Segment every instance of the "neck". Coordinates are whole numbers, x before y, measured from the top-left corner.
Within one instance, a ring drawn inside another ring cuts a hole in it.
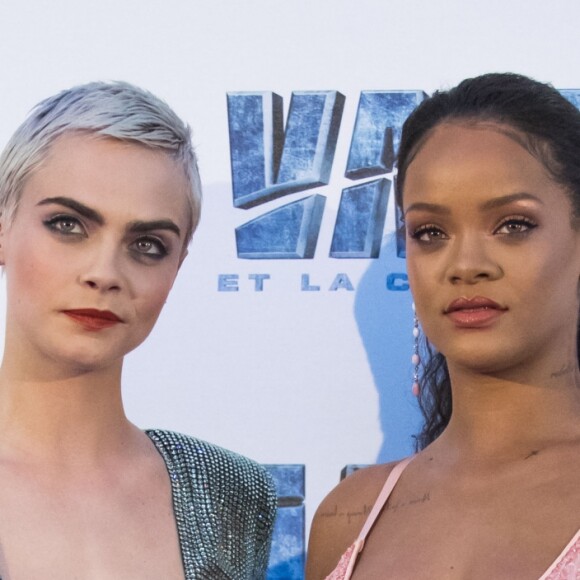
[[[102,454],[123,448],[135,430],[126,418],[123,408],[120,388],[121,362],[116,365],[98,370],[67,370],[45,369],[44,374],[30,368],[24,373],[4,364],[0,370],[0,453],[18,452],[34,459],[58,463],[74,457],[98,458]]]
[[[484,374],[454,367],[449,365],[453,396],[453,413],[449,425],[440,438],[440,444],[449,444],[457,455],[485,458],[516,457],[537,452],[542,448],[558,442],[569,441],[580,437],[579,419],[580,415],[580,374],[577,367],[556,372],[541,380],[542,374],[528,373],[527,377],[512,371],[509,376]],[[540,380],[534,380],[530,376],[539,376]]]

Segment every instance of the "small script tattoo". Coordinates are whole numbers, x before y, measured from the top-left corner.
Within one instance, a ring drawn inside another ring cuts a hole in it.
[[[358,509],[345,510],[339,509],[336,504],[333,509],[321,513],[320,516],[324,518],[345,518],[348,524],[350,524],[353,518],[360,519],[360,518],[368,516],[372,508],[370,505],[364,504],[362,508]]]
[[[567,364],[562,365],[560,369],[559,370],[552,373],[551,373],[550,377],[552,378],[556,378],[560,377],[564,375],[573,373],[575,369],[575,365],[571,363],[567,363]]]
[[[347,510],[341,509],[335,504],[333,508],[319,514],[321,518],[332,518],[345,519],[349,525],[353,519],[360,519],[368,516],[373,506],[365,504],[360,508]],[[406,508],[425,503],[430,501],[430,492],[426,492],[422,495],[408,500],[397,500],[394,504],[387,503],[385,510],[394,512],[400,509]]]
[[[430,492],[425,492],[423,495],[409,500],[397,500],[396,502],[387,504],[385,509],[388,511],[397,511],[404,508],[425,503],[430,501]]]

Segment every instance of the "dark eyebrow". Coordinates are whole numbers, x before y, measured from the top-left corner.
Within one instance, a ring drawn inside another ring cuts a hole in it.
[[[71,198],[60,196],[42,199],[37,205],[58,204],[69,208],[75,211],[84,217],[100,225],[104,225],[105,221],[104,217],[98,212],[79,202]],[[147,232],[162,229],[172,231],[180,238],[181,232],[179,228],[172,220],[163,220],[145,221],[134,221],[129,224],[128,231],[135,233]]]
[[[406,216],[409,211],[428,211],[442,215],[447,215],[451,213],[447,207],[437,204],[430,203],[424,202],[419,202],[412,204],[405,210],[404,215]]]
[[[52,204],[58,204],[69,208],[75,211],[84,217],[102,226],[106,222],[100,213],[77,201],[71,198],[59,196],[55,197],[46,198],[37,203],[38,206]]]
[[[534,195],[529,193],[524,192],[520,192],[503,196],[489,200],[481,205],[481,209],[486,210],[492,209],[504,206],[516,201],[524,200],[529,200],[534,201],[543,205],[545,204],[541,199]]]
[[[530,200],[538,203],[543,204],[543,200],[532,194],[524,192],[520,192],[491,199],[481,204],[480,209],[487,210],[498,208],[520,200]],[[427,211],[441,215],[448,215],[451,213],[449,208],[436,204],[424,202],[417,202],[408,207],[404,215],[406,216],[409,211]]]
[[[135,221],[130,223],[127,229],[132,233],[146,233],[155,230],[166,230],[174,232],[179,237],[181,237],[181,230],[173,221],[162,219],[163,220],[145,221]]]

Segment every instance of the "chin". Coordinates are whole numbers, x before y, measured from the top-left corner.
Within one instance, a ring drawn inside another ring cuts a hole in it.
[[[512,353],[501,352],[494,355],[490,354],[486,356],[481,355],[472,357],[467,357],[453,361],[455,365],[476,374],[502,377],[507,380],[519,380],[522,376],[522,371],[528,363],[526,361],[528,357],[520,357]]]
[[[102,349],[86,347],[82,348],[77,348],[73,349],[62,349],[56,352],[54,351],[49,354],[50,359],[59,366],[71,369],[74,374],[83,374],[115,366],[122,363],[124,352],[119,353],[117,349],[111,348]]]
[[[513,348],[508,348],[497,343],[487,347],[480,344],[471,348],[464,347],[457,349],[448,349],[448,354],[443,353],[449,365],[463,368],[463,369],[482,374],[492,374],[505,371],[516,366],[519,358]]]

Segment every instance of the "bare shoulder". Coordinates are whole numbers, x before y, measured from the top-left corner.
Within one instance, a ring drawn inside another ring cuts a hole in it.
[[[367,467],[359,470],[346,478],[331,491],[321,503],[314,516],[310,534],[306,575],[307,580],[320,580],[325,578],[336,566],[341,556],[356,539],[390,472],[396,463],[391,463]]]

